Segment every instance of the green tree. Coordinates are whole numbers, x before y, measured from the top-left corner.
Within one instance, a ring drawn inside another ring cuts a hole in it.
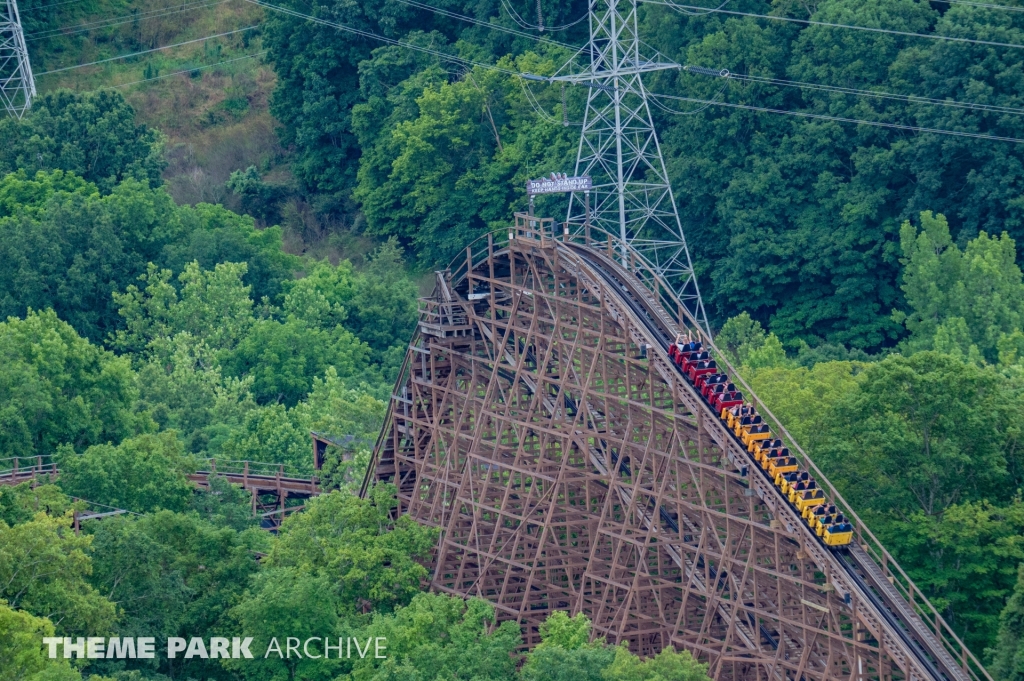
[[[281,654],[266,651],[265,656],[256,655],[254,660],[229,660],[225,665],[241,672],[244,678],[254,681],[275,681],[279,679],[310,679],[314,681],[328,681],[336,676],[338,671],[346,661],[335,658],[312,659],[306,656],[284,655],[287,641],[282,634],[305,641],[312,637],[327,637],[335,640],[345,634],[339,614],[343,609],[338,602],[338,593],[327,575],[314,575],[294,567],[271,567],[255,575],[245,598],[229,612],[240,630],[253,636],[252,650],[268,651],[275,637]]]
[[[343,489],[360,482],[369,462],[369,453],[383,424],[386,403],[366,390],[365,384],[359,389],[349,388],[333,368],[329,366],[323,379],[315,378],[313,389],[307,399],[296,406],[290,413],[291,418],[303,432],[319,432],[344,444],[328,446],[327,459],[320,477],[331,487]]]
[[[240,533],[231,528],[208,523],[194,514],[160,511],[141,517],[118,516],[87,524],[86,529],[92,533],[93,572],[90,581],[117,604],[122,614],[115,632],[121,636],[195,636],[206,637],[224,635],[234,622],[227,613],[242,601],[249,581],[260,569],[253,550],[266,551],[269,536],[257,528]],[[218,662],[198,659],[170,661],[162,657],[157,663],[142,660],[130,662],[131,667],[152,674],[154,663],[160,673],[187,678],[227,678]],[[111,675],[125,663],[112,661],[96,664],[101,672]]]
[[[237,377],[251,376],[253,380],[253,392],[258,402],[264,404],[281,403],[292,407],[307,395],[312,387],[314,377],[321,375],[332,365],[342,377],[365,376],[375,383],[379,381],[375,371],[369,367],[370,349],[342,326],[328,330],[311,328],[294,318],[281,322],[271,319],[258,320],[234,349],[222,355],[222,364],[226,372]]]
[[[524,207],[522,194],[514,189],[530,176],[561,169],[573,146],[571,133],[550,116],[537,120],[536,103],[517,79],[481,67],[450,83],[436,66],[414,74],[384,96],[377,95],[353,108],[352,123],[364,149],[354,196],[361,203],[370,229],[377,234],[394,235],[413,246],[422,263],[441,266],[462,253],[465,246],[489,229],[506,225],[514,208]],[[502,68],[537,73],[552,73],[565,55],[559,53],[542,56],[531,53],[499,61]],[[387,47],[373,53],[382,64],[365,66],[367,93],[375,91],[376,78],[369,77],[377,68],[390,66],[394,58]],[[415,34],[413,40],[439,40],[438,35]],[[553,92],[541,96],[546,106],[552,104]]]
[[[238,425],[228,429],[218,448],[219,454],[227,459],[282,463],[307,471],[311,471],[312,463],[309,432],[296,423],[286,407],[280,404],[272,404],[247,411]]]
[[[59,517],[39,513],[30,521],[10,526],[0,521],[0,599],[6,599],[8,605],[37,617],[49,619],[61,635],[106,635],[116,620],[116,606],[94,589],[87,580],[92,571],[92,563],[88,553],[92,538],[76,535],[71,528],[72,520],[70,514]]]
[[[36,484],[31,481],[12,486],[8,485],[0,487],[0,520],[11,526],[32,520],[40,512],[55,516],[61,516],[74,506],[73,501],[54,484]]]
[[[124,440],[118,445],[94,445],[80,455],[67,447],[59,451],[58,460],[61,473],[57,483],[66,494],[93,502],[141,513],[162,509],[181,511],[187,508],[195,488],[187,476],[197,469],[197,461],[186,454],[175,432],[168,431],[158,434],[146,434]]]
[[[183,272],[189,262],[197,262],[202,270],[211,271],[221,262],[245,262],[247,266],[243,281],[250,289],[253,300],[259,302],[266,298],[272,302],[277,301],[283,287],[301,267],[301,259],[284,251],[282,231],[279,227],[257,228],[252,218],[234,213],[218,205],[200,204],[193,207],[183,206],[179,209],[187,234],[163,247],[160,256],[152,261],[175,272]]]
[[[343,613],[361,612],[366,605],[383,614],[406,604],[419,592],[421,581],[427,577],[426,569],[416,560],[425,558],[433,548],[436,535],[434,530],[420,525],[405,515],[392,522],[390,514],[396,503],[393,486],[384,485],[374,488],[372,499],[362,499],[343,492],[332,492],[313,499],[301,514],[295,514],[286,519],[266,561],[267,566],[299,569],[312,575],[329,578]]]
[[[596,681],[605,679],[604,672],[616,658],[616,649],[606,645],[603,638],[589,643],[591,635],[591,622],[582,612],[571,618],[564,611],[554,611],[540,627],[541,643],[529,653],[521,672],[521,678],[525,681]]]
[[[163,140],[159,133],[136,123],[135,111],[116,90],[102,90],[77,93],[59,89],[33,99],[31,111],[21,120],[3,127],[5,144],[0,149],[0,174],[22,169],[34,175],[36,171],[62,170],[72,172],[108,192],[123,180],[130,178],[155,186],[161,184],[160,176],[166,164],[163,158]]]
[[[42,638],[54,636],[54,625],[47,619],[33,616],[25,612],[9,608],[5,601],[0,600],[0,681],[41,681],[45,678],[51,681],[75,681],[81,677],[65,659],[51,660],[47,658],[45,649],[41,644]]]
[[[229,189],[241,196],[243,209],[248,213],[266,222],[272,223],[279,219],[280,215],[278,204],[287,194],[289,190],[286,186],[264,182],[255,166],[250,166],[243,171],[236,171],[232,172],[226,184]]]
[[[1024,561],[1024,505],[1018,496],[1005,506],[996,506],[987,502],[971,502],[951,506],[939,517],[917,513],[906,523],[883,529],[886,544],[894,549],[900,562],[967,644],[979,655],[996,640],[1000,625],[1000,614],[1015,588],[1019,564]]]
[[[393,614],[375,614],[372,624],[359,634],[361,639],[384,639],[386,660],[375,659],[373,653],[365,658],[355,660],[351,676],[354,681],[381,681],[447,679],[472,679],[482,681],[499,681],[515,678],[516,649],[522,642],[519,626],[510,620],[495,627],[494,608],[489,604],[476,598],[467,600],[447,595],[420,593],[415,596],[407,606],[397,609]]]
[[[748,312],[743,312],[738,315],[729,319],[722,327],[715,337],[716,346],[728,355],[728,359],[735,364],[744,364],[750,352],[763,346],[766,338],[766,334],[760,322],[751,318]]]
[[[370,256],[367,270],[356,279],[350,307],[350,321],[346,326],[373,349],[377,356],[394,346],[401,346],[403,358],[417,320],[416,286],[405,273],[401,250],[396,239],[392,237]]]
[[[114,299],[126,328],[117,332],[114,342],[119,349],[137,353],[149,351],[161,358],[167,357],[172,336],[185,332],[216,350],[234,348],[254,324],[253,303],[249,296],[251,288],[241,283],[248,266],[244,263],[220,263],[211,271],[201,270],[197,262],[191,262],[178,277],[181,287],[181,293],[170,283],[172,275],[170,270],[160,270],[151,263],[146,274],[139,279],[146,284],[144,291],[131,284],[123,294],[114,293]]]
[[[299,259],[284,252],[280,228],[257,229],[250,217],[237,215],[217,205],[177,206],[163,189],[151,189],[133,179],[119,183],[109,195],[101,195],[96,187],[62,171],[36,174],[31,180],[23,171],[0,178],[0,316],[24,316],[28,309],[54,308],[60,317],[94,342],[104,341],[124,325],[113,296],[138,282],[140,275],[155,276],[147,270],[172,270],[172,276],[186,272],[193,261],[210,281],[193,281],[196,286],[224,286],[215,276],[218,263],[244,263],[246,269],[238,274],[253,300],[276,303],[283,285],[300,266]],[[182,280],[174,283],[176,289],[188,283]]]
[[[893,318],[904,323],[911,335],[907,343],[910,350],[934,348],[969,358],[981,357],[992,363],[998,362],[1000,341],[1024,328],[1024,284],[1021,271],[1016,262],[1015,243],[1004,231],[1002,238],[991,238],[984,232],[969,242],[963,252],[953,243],[945,216],[925,211],[920,216],[922,228],[920,232],[908,221],[904,223],[900,234],[903,253],[903,287],[910,313],[897,312]]]
[[[158,262],[164,246],[186,236],[187,227],[180,218],[191,209],[179,209],[163,190],[154,190],[136,180],[125,180],[106,195],[80,188],[55,190],[40,208],[14,210],[11,216],[0,218],[0,314],[7,316],[24,316],[28,309],[52,308],[81,334],[94,342],[101,342],[121,324],[111,294],[123,289],[146,271],[146,262]]]
[[[663,649],[657,656],[642,661],[630,652],[627,645],[623,644],[616,649],[615,660],[603,671],[603,676],[606,681],[709,681],[708,665],[698,663],[688,651],[677,652],[671,647]]]
[[[356,276],[349,261],[341,261],[336,268],[327,261],[322,261],[314,264],[306,276],[288,283],[282,309],[286,317],[299,319],[308,326],[315,328],[331,328],[343,324],[348,320],[356,285]]]
[[[224,442],[241,427],[247,414],[257,407],[251,391],[252,379],[248,377],[240,379],[224,375],[215,352],[202,341],[198,341],[186,331],[171,337],[165,345],[169,355],[163,359],[152,357],[138,368],[139,399],[137,408],[148,413],[162,430],[173,429],[179,433],[187,450],[197,454],[204,452],[211,456],[219,456]]]
[[[864,369],[857,388],[836,403],[823,424],[826,431],[816,459],[825,464],[858,509],[870,509],[887,517],[909,520],[916,512],[938,517],[953,504],[984,499],[1005,500],[1015,487],[1009,473],[1018,469],[1015,435],[1021,424],[1019,406],[1004,378],[992,369],[978,367],[929,350],[909,357],[894,355]]]
[[[226,477],[219,475],[209,475],[206,487],[199,489],[191,498],[190,509],[195,512],[204,520],[215,526],[229,527],[237,531],[243,531],[256,525],[256,521],[252,509],[252,493],[240,486],[230,483]]]
[[[850,394],[858,392],[860,385],[857,377],[864,367],[860,363],[834,361],[817,363],[810,368],[803,367],[775,366],[744,370],[744,376],[756,394],[768,407],[800,444],[814,453],[822,442],[822,436],[837,404],[846,400]]]
[[[30,179],[24,168],[0,177],[0,217],[7,217],[19,212],[38,213],[56,193],[76,193],[87,196],[96,192],[96,187],[73,173],[60,171],[47,172],[39,171]]]
[[[132,406],[137,394],[135,379],[128,362],[91,344],[51,311],[32,312],[24,319],[12,319],[0,324],[0,457],[48,455],[65,443],[80,450],[96,443],[121,439],[143,423],[132,414]]]
[[[1018,568],[1016,584],[999,618],[999,630],[995,647],[988,651],[991,661],[988,668],[997,681],[1021,681],[1024,677],[1024,630],[1024,562]]]

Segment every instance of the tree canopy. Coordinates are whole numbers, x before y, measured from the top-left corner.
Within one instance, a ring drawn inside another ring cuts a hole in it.
[[[120,92],[106,89],[93,92],[77,93],[65,90],[46,92],[35,98],[28,114],[23,119],[7,118],[0,122],[0,137],[6,141],[0,149],[0,175],[22,170],[32,176],[38,171],[69,171],[108,192],[128,178],[153,186],[161,184],[161,173],[166,165],[162,154],[162,134],[136,122],[136,113]]]

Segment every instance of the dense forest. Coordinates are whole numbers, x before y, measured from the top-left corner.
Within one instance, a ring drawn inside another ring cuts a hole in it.
[[[0,403],[0,459],[53,456],[63,471],[53,485],[0,488],[0,681],[191,679],[263,681],[351,679],[700,680],[706,671],[685,653],[668,652],[646,661],[591,637],[587,619],[554,614],[542,630],[543,644],[526,655],[514,625],[495,626],[491,607],[422,591],[433,530],[388,518],[393,490],[380,486],[368,501],[354,496],[415,322],[418,282],[480,234],[503,227],[525,203],[525,179],[572,169],[586,91],[524,80],[513,73],[551,75],[587,40],[586,3],[512,0],[281,1],[262,8],[236,0],[208,11],[162,14],[136,0],[23,0],[20,4],[41,94],[24,120],[0,119]],[[649,90],[686,100],[656,100],[653,113],[717,342],[999,680],[1024,680],[1024,146],[1024,61],[1024,5],[917,0],[733,0],[714,11],[642,1],[638,17],[645,49],[681,64],[727,69],[737,77],[716,79],[680,69],[651,74]],[[50,660],[40,646],[41,636],[214,636],[243,630],[258,638],[254,651],[283,628],[295,636],[387,637],[388,659],[296,660]],[[309,475],[311,430],[352,438],[330,451],[324,481],[333,489],[287,519],[276,536],[258,529],[247,493],[218,478],[200,492],[187,479],[205,458],[275,462]],[[71,531],[76,498],[130,512]],[[64,68],[252,26],[177,52]]]

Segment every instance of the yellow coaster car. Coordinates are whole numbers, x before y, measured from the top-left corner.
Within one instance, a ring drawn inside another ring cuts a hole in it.
[[[800,472],[792,472],[794,473],[780,474],[775,481],[776,486],[782,491],[784,495],[789,495],[793,485],[799,480]]]
[[[780,449],[783,447],[782,440],[777,438],[770,438],[762,440],[756,440],[752,442],[752,449],[750,450],[755,460],[760,464],[766,453],[773,449]]]
[[[803,490],[804,489],[810,489],[816,486],[815,484],[808,484],[812,479],[807,471],[797,471],[782,475],[782,481],[776,483],[784,494],[788,496],[793,489]],[[788,449],[785,455],[788,456]]]
[[[764,455],[760,460],[760,464],[763,469],[770,472],[770,467],[772,462],[780,458],[784,458],[781,450],[771,450]],[[772,477],[774,478],[774,473]]]
[[[753,453],[753,444],[758,441],[772,439],[772,435],[767,424],[759,424],[748,429],[744,429],[741,435],[741,441],[747,445],[747,451]]]
[[[836,512],[818,517],[815,529],[816,533],[819,537],[823,537],[827,529],[836,525],[844,524],[847,522],[844,515],[840,512]],[[829,508],[834,508],[834,505],[830,505]]]
[[[851,542],[853,534],[853,526],[849,523],[837,523],[825,528],[823,538],[826,545],[831,546],[844,546]]]
[[[727,426],[730,430],[735,430],[738,422],[744,417],[751,416],[751,409],[748,407],[742,407],[738,410],[738,414],[734,414],[728,409],[723,409],[722,413],[722,417],[725,421]]]
[[[777,479],[778,474],[792,472],[798,470],[798,463],[795,457],[790,456],[788,457],[780,457],[769,460],[767,470],[772,477]]]
[[[812,529],[817,530],[820,523],[820,519],[828,514],[828,504],[822,503],[815,506],[809,506],[804,509],[801,515]]]
[[[740,437],[753,426],[761,425],[763,422],[760,415],[755,414],[739,417],[736,419],[733,427],[733,431],[736,437]]]
[[[819,505],[824,501],[824,492],[819,488],[817,489],[810,489],[801,491],[791,490],[789,495],[791,502],[795,504],[798,509],[802,512],[807,508]]]

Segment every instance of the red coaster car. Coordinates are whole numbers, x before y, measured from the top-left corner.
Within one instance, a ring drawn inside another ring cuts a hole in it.
[[[715,373],[717,370],[716,360],[704,359],[690,365],[686,370],[691,381],[696,381],[698,377],[707,374]]]
[[[719,395],[715,395],[712,404],[716,411],[720,413],[725,410],[731,409],[732,407],[742,405],[744,401],[742,393],[737,391],[727,393],[723,393]]]

